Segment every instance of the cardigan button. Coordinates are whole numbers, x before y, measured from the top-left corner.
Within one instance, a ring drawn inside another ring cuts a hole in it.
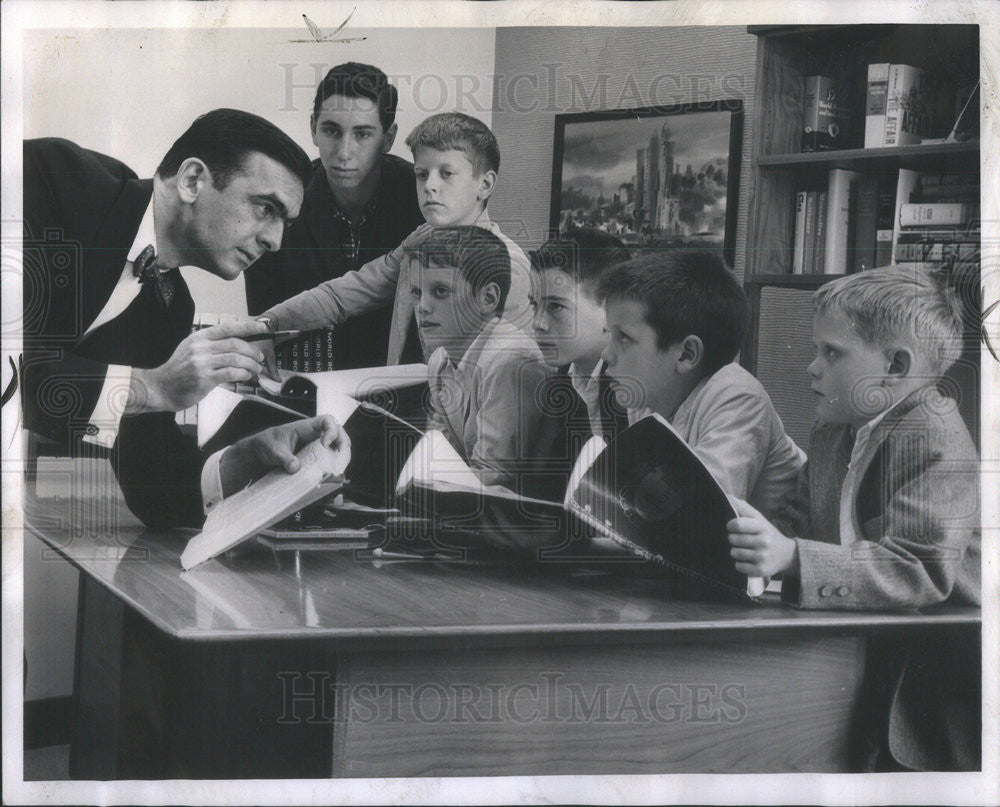
[[[841,597],[847,596],[850,592],[850,588],[845,585],[840,585],[836,590],[836,594]]]
[[[818,592],[819,598],[827,598],[832,595],[834,590],[831,585],[824,585],[819,588]]]

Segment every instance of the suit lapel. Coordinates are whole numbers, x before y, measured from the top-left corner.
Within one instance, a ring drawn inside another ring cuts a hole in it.
[[[98,229],[84,257],[85,275],[81,283],[84,329],[94,320],[106,303],[120,278],[132,244],[152,195],[153,180],[129,180],[124,185],[121,193],[111,208],[106,219]]]

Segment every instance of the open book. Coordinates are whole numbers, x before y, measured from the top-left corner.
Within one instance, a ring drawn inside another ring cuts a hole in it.
[[[404,365],[297,374],[281,371],[281,381],[275,381],[262,377],[258,387],[236,392],[221,386],[214,388],[198,405],[198,445],[208,454],[264,429],[318,414],[336,414],[345,397],[372,402],[384,409],[411,421],[420,420],[421,398],[427,379],[427,367],[423,364]]]
[[[350,458],[348,450],[336,451],[324,445],[319,438],[301,450],[298,455],[301,465],[297,473],[289,474],[282,469],[275,469],[243,490],[223,500],[209,513],[201,532],[190,540],[180,558],[183,569],[188,570],[232,548],[265,527],[281,520],[296,510],[333,493],[341,487],[343,474]]]
[[[397,484],[397,494],[415,510],[429,513],[451,525],[488,534],[494,543],[537,548],[539,560],[571,560],[580,554],[566,551],[576,542],[613,543],[635,556],[658,562],[669,570],[731,594],[754,598],[762,595],[766,581],[739,574],[730,555],[726,523],[737,515],[724,491],[704,465],[665,419],[654,413],[639,420],[607,444],[595,437],[582,448],[568,482],[565,497],[560,503],[520,496],[503,488],[486,486],[467,468],[442,435],[425,437],[408,462]]]

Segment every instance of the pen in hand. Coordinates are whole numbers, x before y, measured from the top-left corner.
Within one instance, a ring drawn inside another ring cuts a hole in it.
[[[284,330],[265,333],[255,334],[243,337],[237,337],[244,341],[249,342],[254,342],[272,339],[296,337],[303,332],[299,330]]]

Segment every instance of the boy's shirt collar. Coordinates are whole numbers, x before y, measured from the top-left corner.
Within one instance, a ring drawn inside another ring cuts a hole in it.
[[[495,328],[500,321],[501,317],[495,317],[486,324],[469,345],[462,357],[457,362],[452,358],[445,347],[439,347],[435,353],[442,352],[445,365],[453,367],[456,373],[464,375],[470,373],[476,366],[483,351]]]

